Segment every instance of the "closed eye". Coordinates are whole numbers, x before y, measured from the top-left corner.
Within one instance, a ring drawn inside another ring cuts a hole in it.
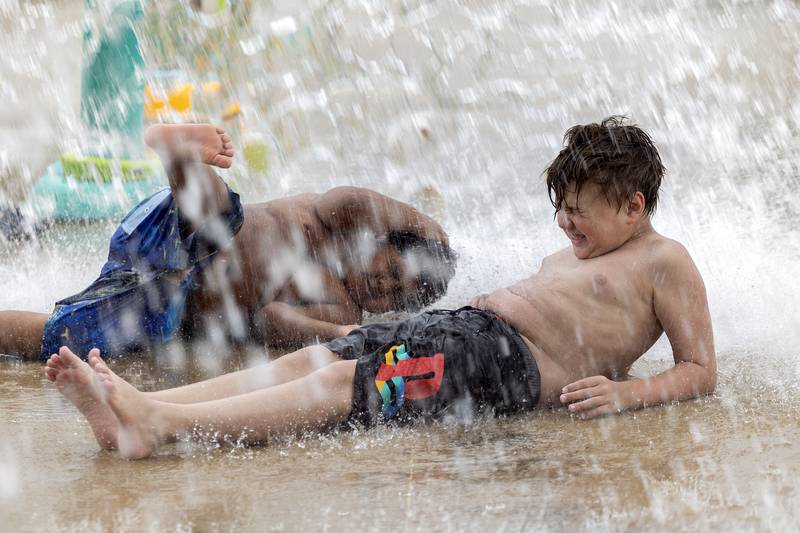
[[[563,206],[565,207],[562,208],[566,215],[577,215],[583,217],[585,216],[585,211],[584,211],[577,207]]]

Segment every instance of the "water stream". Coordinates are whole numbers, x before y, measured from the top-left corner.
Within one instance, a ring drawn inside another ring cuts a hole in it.
[[[227,176],[249,202],[347,184],[367,186],[419,205],[440,217],[460,255],[459,269],[440,307],[460,306],[473,295],[531,274],[544,256],[567,244],[554,222],[541,172],[558,150],[566,127],[625,113],[653,135],[668,169],[654,226],[687,246],[707,283],[718,355],[719,387],[712,397],[586,423],[558,411],[468,425],[307,437],[254,449],[183,444],[167,448],[151,460],[131,464],[96,450],[88,427],[32,365],[0,358],[0,513],[9,529],[297,530],[302,529],[513,530],[735,528],[743,530],[786,530],[798,523],[800,443],[800,313],[798,201],[800,150],[800,4],[790,1],[425,1],[337,1],[261,6],[240,2],[229,12],[201,16],[183,7],[185,40],[216,39],[225,46],[208,47],[214,71],[245,111],[245,119],[232,125],[241,154],[246,138],[267,140],[268,171],[254,171],[241,158]],[[33,180],[62,150],[81,144],[77,110],[81,1],[0,3],[3,40],[13,53],[0,58],[0,201],[21,205]],[[55,300],[81,290],[96,277],[113,223],[55,225],[25,243],[0,243],[0,307],[48,312]],[[160,55],[149,44],[145,58],[200,82],[210,72],[183,55]],[[117,369],[139,386],[161,388],[169,379],[141,361],[119,363]],[[662,339],[633,369],[638,376],[660,371],[671,364],[669,345]],[[214,364],[179,368],[179,379],[194,379],[246,363],[236,353]],[[295,47],[274,48],[294,28]],[[431,199],[425,188],[437,190],[443,199]]]

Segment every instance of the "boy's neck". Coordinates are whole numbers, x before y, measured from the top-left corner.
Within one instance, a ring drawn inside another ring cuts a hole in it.
[[[630,242],[655,231],[652,225],[650,215],[645,215],[634,224],[633,230],[630,236],[625,242]]]

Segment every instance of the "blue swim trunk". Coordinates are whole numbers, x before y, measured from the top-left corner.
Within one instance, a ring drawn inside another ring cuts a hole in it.
[[[66,346],[85,359],[90,349],[99,348],[103,357],[116,357],[148,349],[173,339],[180,328],[188,296],[197,283],[198,275],[220,250],[229,245],[243,223],[243,210],[238,194],[228,189],[231,208],[188,235],[181,236],[181,221],[171,190],[167,188],[157,192],[137,205],[122,221],[111,238],[108,258],[98,278],[84,291],[57,302],[53,312],[45,325],[42,343],[41,360],[45,361],[62,346]]]

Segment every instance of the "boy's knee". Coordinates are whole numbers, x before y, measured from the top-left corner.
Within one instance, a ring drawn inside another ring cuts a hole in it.
[[[314,373],[314,375],[318,380],[317,385],[322,389],[328,391],[348,391],[352,389],[355,373],[356,360],[348,360],[346,361],[339,361],[331,363]]]
[[[293,364],[297,365],[299,370],[303,370],[306,374],[314,372],[340,360],[335,353],[320,345],[315,345],[304,348],[287,357],[292,357]]]

